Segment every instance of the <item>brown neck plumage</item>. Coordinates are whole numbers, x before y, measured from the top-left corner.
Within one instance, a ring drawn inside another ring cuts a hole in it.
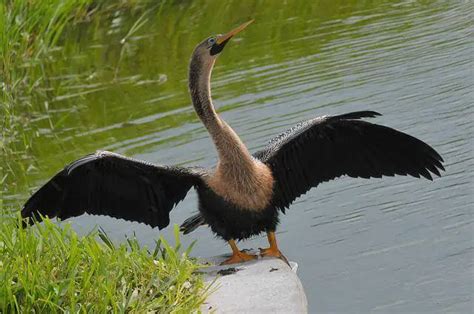
[[[273,178],[268,167],[251,156],[248,150],[239,137],[229,125],[219,117],[214,108],[212,103],[210,87],[210,78],[215,58],[202,57],[194,53],[190,64],[189,79],[189,88],[193,104],[196,112],[210,134],[218,153],[219,159],[215,172],[207,180],[207,184],[213,191],[227,200],[242,208],[253,210],[259,210],[267,207],[272,194]]]
[[[189,81],[189,88],[193,104],[196,112],[210,134],[212,138],[219,155],[219,163],[224,166],[229,167],[240,167],[243,169],[249,167],[253,160],[248,150],[239,137],[229,125],[223,120],[219,116],[216,112],[212,103],[210,87],[210,78],[215,59],[204,60],[197,56],[193,57],[190,64]]]

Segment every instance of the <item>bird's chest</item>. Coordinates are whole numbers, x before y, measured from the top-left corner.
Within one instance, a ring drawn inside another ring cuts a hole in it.
[[[268,167],[262,164],[257,164],[251,171],[244,171],[238,168],[232,169],[221,167],[217,168],[213,175],[207,178],[206,184],[210,190],[227,202],[239,208],[246,210],[257,211],[262,210],[268,206],[271,200],[273,189],[273,177]]]

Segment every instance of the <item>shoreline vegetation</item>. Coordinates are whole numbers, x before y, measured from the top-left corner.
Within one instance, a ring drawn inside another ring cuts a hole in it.
[[[115,10],[130,10],[136,12],[138,29],[151,3],[141,0],[102,1],[92,0],[58,0],[42,1],[8,0],[0,3],[0,184],[0,284],[0,312],[138,312],[193,312],[204,302],[208,290],[197,270],[201,265],[196,260],[189,257],[191,247],[181,253],[178,228],[174,228],[177,246],[172,247],[161,237],[152,251],[141,247],[135,239],[127,239],[123,244],[115,244],[101,231],[95,231],[81,237],[66,223],[59,225],[47,219],[41,224],[25,229],[17,226],[21,221],[18,213],[13,213],[11,204],[7,208],[4,197],[7,185],[26,180],[31,169],[25,169],[22,160],[33,154],[36,139],[40,137],[40,131],[29,126],[29,121],[39,114],[48,114],[48,100],[60,94],[48,79],[46,70],[54,52],[61,46],[61,41],[67,29],[81,23],[88,23],[93,16],[113,14]],[[158,9],[168,1],[162,1],[152,7]],[[58,126],[50,123],[51,130]]]
[[[50,102],[60,96],[65,85],[49,77],[51,64],[63,54],[65,35],[72,29],[80,25],[97,23],[97,18],[106,18],[125,10],[136,16],[136,23],[130,31],[132,33],[142,26],[145,18],[151,10],[155,11],[172,2],[164,0],[157,3],[152,3],[142,0],[99,1],[95,0],[52,0],[46,1],[9,0],[0,2],[0,188],[0,208],[2,204],[3,195],[7,192],[6,184],[15,185],[19,182],[31,187],[27,174],[36,169],[32,163],[25,169],[25,161],[34,155],[37,140],[41,137],[43,130],[32,126],[32,121],[41,117],[50,122],[44,127],[52,131],[62,126],[68,115],[64,115],[64,120],[53,122],[50,117]]]
[[[197,272],[201,266],[196,260],[189,257],[192,245],[182,252],[179,240],[179,229],[175,225],[176,246],[172,247],[162,237],[157,241],[155,248],[151,251],[139,245],[136,239],[129,239],[123,244],[114,244],[103,231],[94,231],[84,236],[79,236],[67,223],[60,226],[47,219],[42,223],[29,228],[16,227],[22,222],[19,216],[3,215],[0,227],[0,303],[0,313],[22,313],[27,312],[50,313],[62,312],[123,313],[127,312],[140,313],[154,312],[161,313],[181,312],[186,313],[196,311],[206,298],[209,290]]]

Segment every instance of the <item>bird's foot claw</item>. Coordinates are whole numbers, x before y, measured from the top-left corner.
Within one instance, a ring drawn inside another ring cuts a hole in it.
[[[271,247],[269,248],[264,248],[266,249],[259,248],[261,257],[274,257],[278,258],[282,260],[291,267],[286,257],[277,249]]]
[[[268,256],[280,258],[282,256],[283,256],[281,252],[277,249],[271,248],[271,247],[269,248],[264,248],[266,249],[259,248],[260,252],[260,254],[262,257],[266,257]]]
[[[246,252],[239,251],[239,252],[234,254],[228,259],[221,263],[221,265],[226,265],[238,263],[241,263],[253,260],[258,258],[258,256],[245,253]]]

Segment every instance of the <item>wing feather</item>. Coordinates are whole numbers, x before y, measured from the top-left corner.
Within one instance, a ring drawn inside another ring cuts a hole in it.
[[[185,197],[190,188],[201,182],[202,170],[178,167],[172,167],[160,166],[122,156],[111,152],[100,151],[73,162],[58,173],[35,193],[30,198],[25,204],[22,210],[22,218],[32,217],[36,221],[40,221],[40,215],[65,219],[87,213],[95,215],[104,215],[147,224],[153,227],[157,226],[161,229],[169,225],[169,213],[174,206]]]
[[[440,170],[444,170],[442,157],[429,145],[414,137],[391,128],[367,122],[359,119],[379,116],[379,113],[371,111],[360,111],[336,116],[326,116],[302,122],[271,140],[269,144],[262,150],[255,153],[254,157],[267,164],[271,169],[275,179],[274,197],[273,204],[283,211],[298,197],[321,183],[345,175],[352,177],[366,178],[399,175],[422,176],[432,181],[432,174],[440,176]]]

